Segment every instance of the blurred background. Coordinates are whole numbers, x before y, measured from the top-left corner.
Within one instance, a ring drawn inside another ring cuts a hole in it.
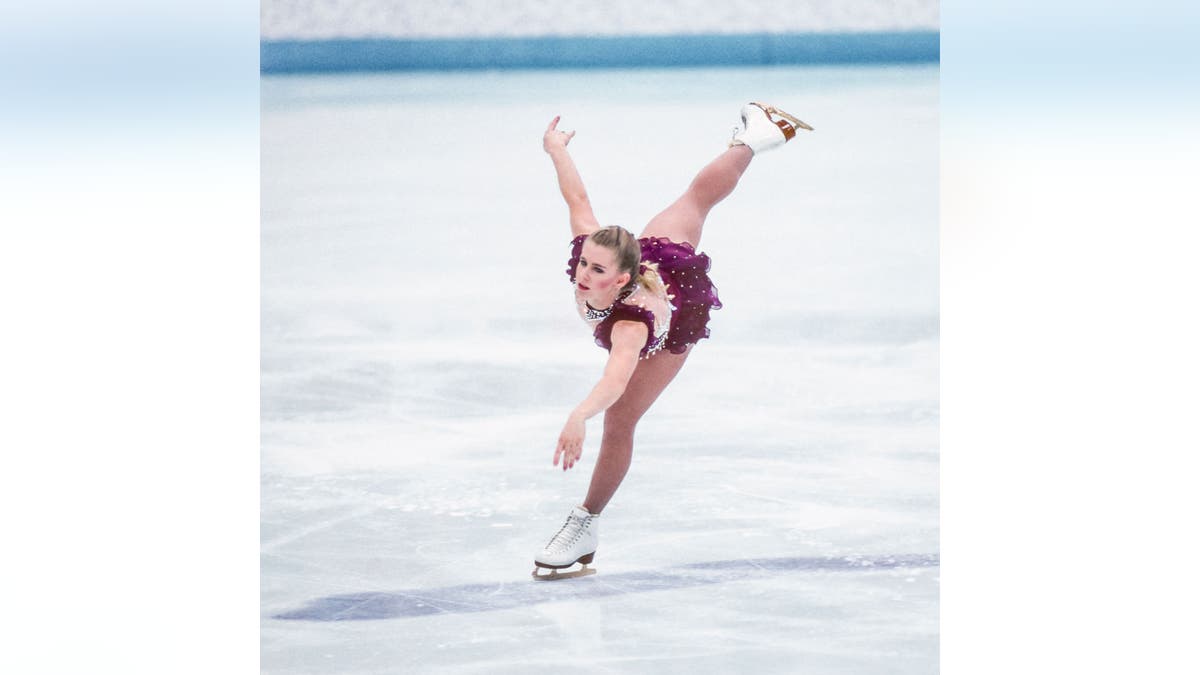
[[[291,40],[315,40],[352,37],[411,38],[432,37],[452,38],[557,36],[718,34],[722,35],[820,33],[851,32],[938,31],[940,5],[932,0],[835,2],[828,0],[770,2],[766,0],[747,0],[736,3],[717,3],[704,0],[666,0],[650,3],[622,0],[593,4],[580,0],[503,0],[497,3],[486,0],[414,0],[400,4],[378,0],[270,0],[261,4],[261,36],[264,41]]]

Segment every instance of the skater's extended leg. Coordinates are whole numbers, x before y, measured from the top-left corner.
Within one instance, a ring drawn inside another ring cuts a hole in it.
[[[583,505],[591,514],[599,514],[605,507],[621,483],[630,465],[635,427],[640,419],[680,370],[690,352],[690,348],[681,355],[663,351],[639,363],[622,396],[606,411],[600,453],[593,472],[587,496]]]
[[[641,237],[666,237],[676,242],[687,242],[697,249],[705,219],[714,206],[731,194],[753,157],[751,149],[744,145],[735,145],[725,151],[701,170],[681,197],[652,219],[642,232]]]

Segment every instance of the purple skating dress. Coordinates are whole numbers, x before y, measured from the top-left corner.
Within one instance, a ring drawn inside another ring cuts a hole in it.
[[[640,358],[646,358],[662,349],[678,354],[683,353],[688,346],[710,336],[708,325],[711,310],[722,308],[716,289],[708,275],[712,260],[704,253],[697,254],[689,243],[675,243],[666,237],[640,238],[642,264],[656,263],[658,274],[666,287],[666,297],[648,297],[648,291],[639,287],[623,295],[606,311],[580,306],[580,312],[585,321],[593,325],[596,344],[608,350],[612,348],[611,335],[613,325],[620,320],[641,321],[649,327],[647,341],[640,354]],[[572,239],[572,251],[566,272],[573,285],[586,234]],[[669,320],[662,315],[669,314]]]

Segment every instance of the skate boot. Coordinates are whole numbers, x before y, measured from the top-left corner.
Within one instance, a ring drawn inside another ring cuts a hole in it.
[[[594,574],[595,570],[587,567],[593,560],[598,541],[598,514],[592,514],[582,507],[575,507],[562,527],[535,559],[535,568],[532,575],[535,580],[549,580],[578,577]],[[582,564],[580,568],[564,572],[559,571],[573,567],[576,563]],[[539,574],[539,570],[549,570],[548,574]]]
[[[797,128],[812,130],[812,127],[793,116],[770,105],[752,102],[742,107],[741,114],[743,126],[739,129],[735,127],[734,134],[728,146],[745,145],[751,149],[754,154],[780,146],[795,136]],[[774,120],[773,115],[784,119]]]

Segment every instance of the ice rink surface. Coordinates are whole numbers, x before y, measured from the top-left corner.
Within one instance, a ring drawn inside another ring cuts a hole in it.
[[[931,673],[938,669],[938,71],[936,66],[427,73],[266,77],[262,80],[261,663],[265,673]],[[602,517],[594,577],[551,583],[531,582],[532,558],[584,495],[600,435],[600,416],[590,421],[582,464],[567,473],[550,466],[554,443],[567,413],[594,385],[606,357],[575,313],[565,270],[570,235],[551,164],[540,147],[545,124],[559,113],[599,220],[639,231],[724,146],[742,104],[753,99],[777,104],[816,128],[786,146],[756,159],[733,195],[711,213],[699,248],[713,257],[712,275],[724,304],[684,369],[639,425],[631,472]]]

